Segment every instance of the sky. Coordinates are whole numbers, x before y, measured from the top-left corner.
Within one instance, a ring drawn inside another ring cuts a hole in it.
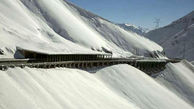
[[[132,24],[146,28],[153,29],[155,28],[156,24],[154,23],[155,19],[160,19],[160,27],[170,24],[171,22],[176,20],[184,16],[194,10],[194,0],[69,0],[69,1],[78,6],[96,14],[115,23],[127,23]]]

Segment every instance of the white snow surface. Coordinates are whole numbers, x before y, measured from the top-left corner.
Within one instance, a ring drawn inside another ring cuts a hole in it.
[[[193,62],[194,58],[194,46],[193,48],[194,42],[194,11],[192,11],[192,12],[185,16],[179,19],[164,27],[151,31],[146,34],[146,37],[156,42],[164,48],[164,52],[165,51],[167,56],[171,58],[183,58]]]
[[[50,70],[32,69],[27,68],[23,69],[17,68],[15,69],[10,69],[5,72],[0,71],[0,76],[1,80],[0,85],[0,108],[5,109],[27,109],[25,108],[32,109],[81,109],[100,109],[98,108],[107,109],[131,108],[136,107],[132,103],[128,103],[125,99],[112,92],[109,88],[92,74],[84,71],[73,69],[54,69]]]
[[[13,57],[16,50],[16,46],[27,49],[49,53],[53,52],[58,53],[96,53],[106,51],[112,51],[114,56],[131,56],[135,48],[141,51],[141,55],[148,52],[159,51],[164,50],[160,46],[155,43],[136,34],[131,32],[127,32],[114,24],[100,17],[78,7],[66,1],[60,0],[1,0],[0,3],[0,49],[4,51],[4,55],[0,55],[0,57]]]
[[[161,72],[159,76],[157,76],[156,80],[160,83],[165,86],[173,92],[177,94],[180,97],[189,103],[194,106],[194,86],[194,80],[193,82],[194,76],[194,66],[190,63],[187,61],[183,61],[180,63],[171,64],[171,63],[166,66],[167,68],[162,72]]]
[[[6,71],[0,71],[0,108],[5,109],[62,109],[66,108],[71,109],[112,109],[167,109],[171,108],[182,109],[193,109],[193,107],[174,93],[162,85],[157,82],[151,77],[147,75],[143,72],[131,66],[127,65],[117,65],[108,67],[98,71],[95,73],[90,73],[85,71],[74,69],[62,68],[52,69],[44,70],[46,69],[19,68],[9,69]],[[189,83],[192,87],[194,86],[190,83]]]

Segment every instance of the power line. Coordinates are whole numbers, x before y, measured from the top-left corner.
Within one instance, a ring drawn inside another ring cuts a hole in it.
[[[161,20],[159,18],[155,18],[154,24],[155,23],[156,24],[155,27],[156,29],[159,28]]]

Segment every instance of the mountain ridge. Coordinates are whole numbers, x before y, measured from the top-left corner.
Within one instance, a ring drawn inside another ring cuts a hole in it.
[[[194,60],[194,56],[192,55],[194,52],[193,46],[194,44],[194,11],[192,11],[192,12],[177,20],[168,25],[155,30],[153,30],[149,32],[145,35],[149,39],[154,41],[160,45],[164,48],[167,55],[168,56],[172,58],[184,58],[190,61]]]
[[[119,26],[127,31],[135,32],[136,33],[142,36],[144,36],[149,30],[149,29],[138,26],[133,25],[124,23],[122,24],[123,23],[119,24],[117,22],[117,26],[118,24]]]

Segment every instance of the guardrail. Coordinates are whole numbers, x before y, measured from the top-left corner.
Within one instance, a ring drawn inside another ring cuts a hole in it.
[[[54,62],[38,61],[30,59],[6,59],[2,60],[1,58],[0,63],[0,70],[6,71],[8,68],[20,67],[22,68],[26,67],[35,68],[44,68],[46,69],[58,67],[63,67],[72,68],[85,69],[97,67],[101,67],[114,65],[119,64],[126,64],[131,65],[145,72],[150,75],[150,74],[159,72],[165,69],[165,65],[170,62],[174,63],[176,62],[180,62],[180,60],[161,59],[123,59],[117,59],[95,60],[77,61],[64,61]]]

